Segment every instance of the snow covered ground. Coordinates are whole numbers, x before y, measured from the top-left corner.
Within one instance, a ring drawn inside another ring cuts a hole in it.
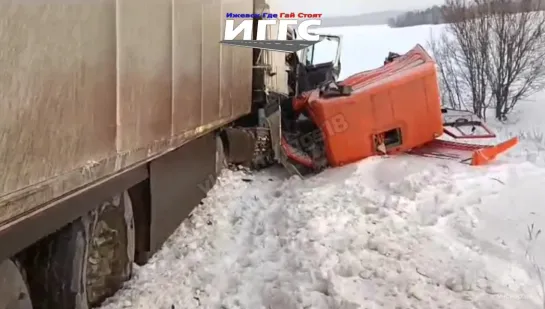
[[[281,309],[314,308],[459,309],[483,308],[544,309],[538,266],[545,266],[545,235],[535,236],[545,225],[545,158],[543,154],[545,126],[541,118],[545,113],[545,93],[521,105],[509,124],[499,129],[501,139],[516,135],[521,136],[521,145],[493,164],[477,168],[442,160],[404,155],[390,158],[371,158],[342,168],[329,170],[308,179],[290,178],[282,171],[275,169],[254,174],[226,171],[203,203],[146,266],[138,268],[134,278],[101,308],[106,309],[129,308],[155,309],[208,308]],[[383,26],[333,29],[329,32],[343,33],[343,76],[380,65],[388,51],[405,52],[417,43],[425,45],[431,27],[418,27],[393,30]]]

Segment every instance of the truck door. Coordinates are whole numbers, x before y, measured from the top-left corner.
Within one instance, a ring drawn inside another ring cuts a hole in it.
[[[321,41],[301,51],[300,55],[301,63],[305,66],[307,80],[311,87],[314,88],[327,81],[336,81],[339,76],[341,68],[340,60],[341,46],[341,37],[334,35],[320,35]]]

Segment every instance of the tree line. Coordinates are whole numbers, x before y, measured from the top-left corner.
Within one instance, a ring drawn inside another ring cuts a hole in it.
[[[388,26],[395,28],[408,27],[420,25],[433,25],[442,24],[461,21],[459,20],[448,20],[453,15],[448,12],[450,6],[446,5],[435,5],[424,10],[416,10],[407,12],[399,15],[393,18],[388,19]],[[488,12],[489,11],[517,13],[528,12],[538,10],[542,11],[545,10],[545,0],[541,0],[521,1],[514,1],[504,2],[500,4],[496,4],[491,7],[487,7]],[[481,10],[484,8],[475,7],[474,10]],[[482,3],[483,6],[488,6],[488,3]]]

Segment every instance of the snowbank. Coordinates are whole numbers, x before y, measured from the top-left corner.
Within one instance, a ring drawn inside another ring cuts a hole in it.
[[[205,202],[176,233],[148,265],[138,270],[135,278],[105,308],[276,308],[281,309],[316,308],[539,308],[540,292],[533,265],[525,259],[527,226],[533,223],[545,222],[545,211],[535,203],[545,199],[545,172],[529,164],[506,164],[483,169],[478,169],[438,160],[402,156],[394,158],[374,158],[305,180],[294,178],[288,180],[265,173],[253,175],[227,171]],[[544,251],[534,253],[538,260],[545,261]]]

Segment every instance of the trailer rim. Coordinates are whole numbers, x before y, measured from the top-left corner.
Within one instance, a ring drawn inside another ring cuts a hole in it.
[[[62,309],[89,309],[99,305],[118,290],[131,277],[134,259],[135,241],[133,211],[128,192],[124,191],[106,199],[92,210],[29,248],[24,253],[25,259],[24,268],[27,273],[27,280],[34,307]]]
[[[88,253],[86,261],[86,278],[85,282],[87,290],[87,300],[90,305],[94,306],[99,305],[108,297],[112,296],[121,286],[126,281],[131,278],[134,259],[134,249],[135,245],[134,234],[134,218],[132,210],[132,205],[128,193],[124,192],[122,195],[114,197],[113,200],[103,203],[99,209],[99,213],[94,223],[91,237],[89,241]],[[121,237],[124,241],[118,241]]]

